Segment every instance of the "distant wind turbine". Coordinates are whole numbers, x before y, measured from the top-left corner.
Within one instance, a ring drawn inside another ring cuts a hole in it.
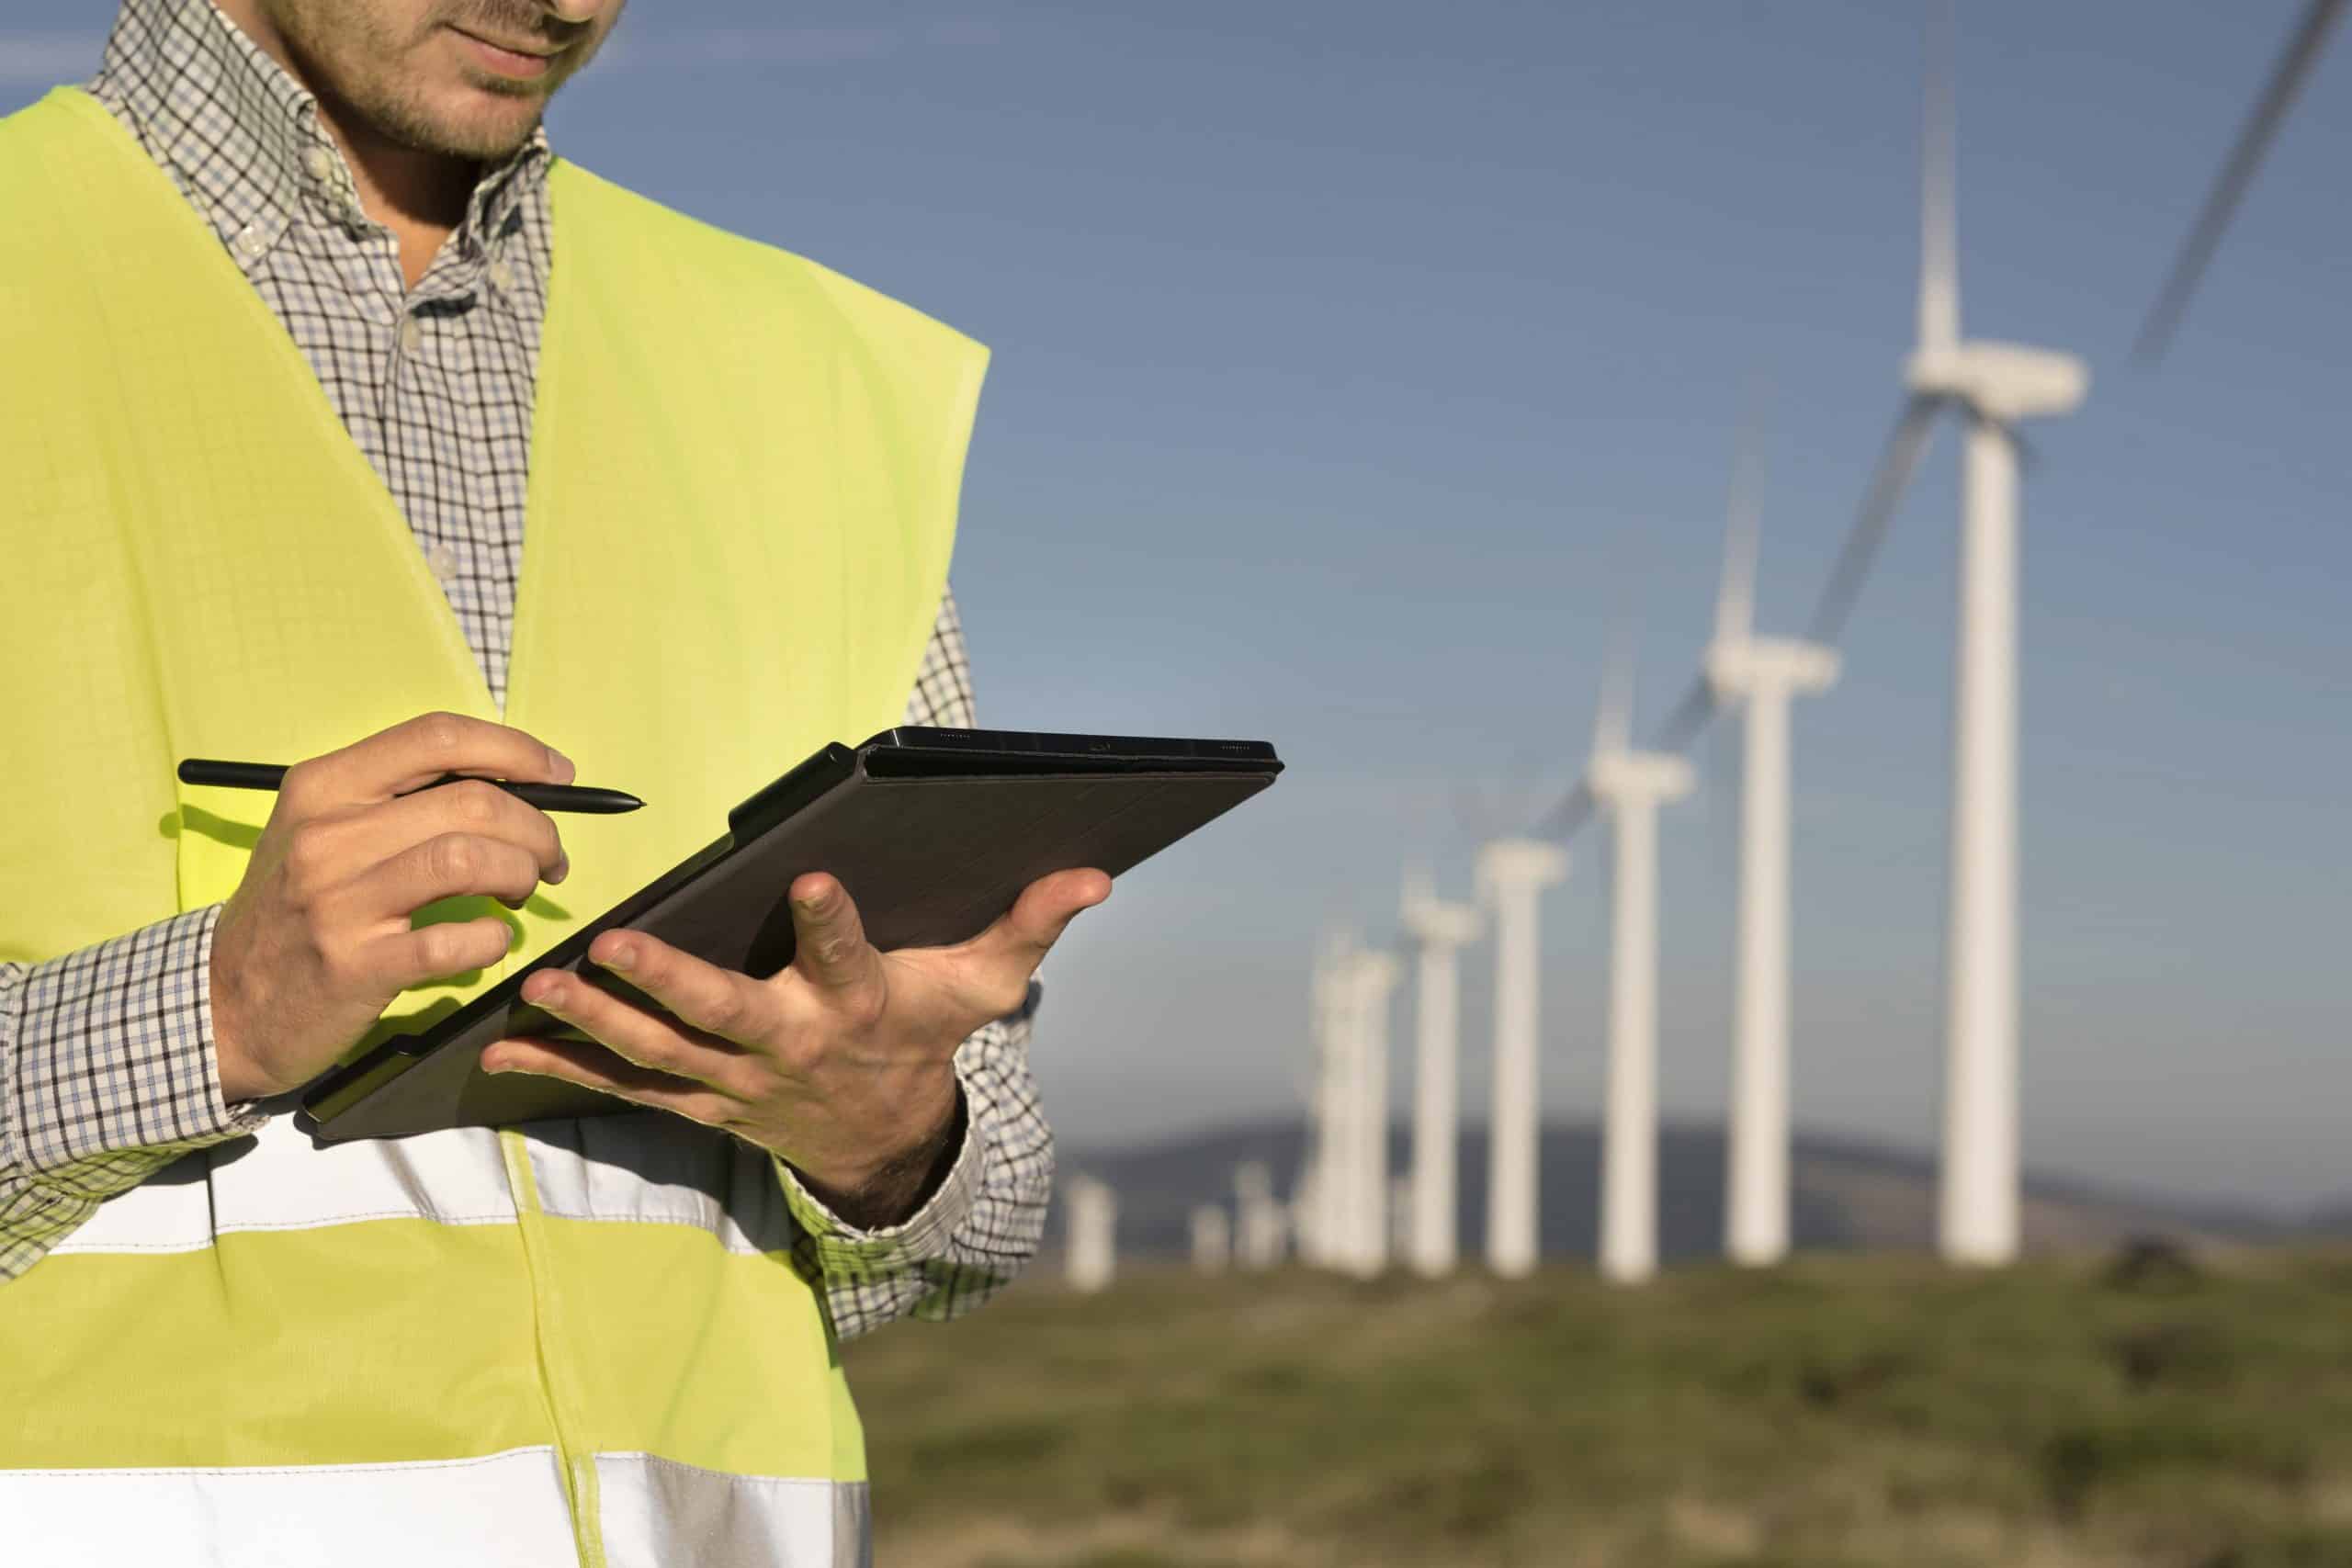
[[[1938,6],[1930,42],[1923,136],[1922,254],[1917,346],[1904,368],[1907,398],[1814,620],[1813,641],[1834,646],[1936,423],[1949,410],[1965,423],[1946,1002],[1947,1075],[1939,1224],[1939,1250],[1949,1260],[1992,1265],[2012,1261],[2018,1249],[2017,600],[2019,420],[2069,413],[2087,391],[2088,369],[2078,358],[2052,350],[1961,337],[1955,221],[1949,9]]]
[[[1523,1278],[1534,1269],[1538,1258],[1537,1173],[1540,1122],[1538,1069],[1539,907],[1542,891],[1564,879],[1569,863],[1564,849],[1526,839],[1499,839],[1482,847],[1475,872],[1480,900],[1495,913],[1496,949],[1487,1255],[1489,1269],[1503,1278]]]
[[[1714,629],[1702,674],[1661,732],[1660,750],[1678,752],[1716,711],[1738,709],[1743,717],[1733,1063],[1726,1168],[1726,1255],[1736,1263],[1764,1266],[1782,1259],[1789,1247],[1789,862],[1790,808],[1789,710],[1792,698],[1826,690],[1838,675],[1838,656],[1822,644],[1755,636],[1753,600],[1758,520],[1757,465],[1751,427],[1735,467]]]
[[[1396,959],[1382,951],[1359,950],[1351,955],[1345,969],[1350,1109],[1348,1115],[1347,1235],[1343,1266],[1362,1277],[1376,1275],[1385,1268],[1389,1252],[1388,1089],[1390,997],[1400,975]]]
[[[1651,1278],[1657,1264],[1657,884],[1656,814],[1658,806],[1688,795],[1693,783],[1691,766],[1677,754],[1634,751],[1629,746],[1630,680],[1613,673],[1603,694],[1585,779],[1592,798],[1608,817],[1612,829],[1611,966],[1600,1248],[1600,1271],[1611,1281],[1632,1283]]]
[[[1408,877],[1400,911],[1406,932],[1418,948],[1416,1064],[1408,1237],[1408,1262],[1416,1271],[1430,1278],[1452,1272],[1458,1258],[1455,1227],[1459,1130],[1458,1101],[1459,949],[1477,936],[1481,926],[1476,907],[1442,902],[1436,896],[1425,873]]]

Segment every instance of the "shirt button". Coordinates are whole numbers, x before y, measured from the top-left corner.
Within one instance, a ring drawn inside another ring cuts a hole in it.
[[[492,262],[487,270],[489,280],[495,287],[503,290],[512,289],[515,284],[514,269],[503,260]]]
[[[413,354],[419,350],[423,342],[423,328],[413,317],[408,317],[403,319],[397,334],[399,347],[403,353]]]
[[[234,248],[240,255],[249,260],[259,257],[266,248],[266,239],[257,225],[249,223],[240,228],[234,238]]]
[[[458,562],[454,553],[446,547],[436,544],[428,547],[426,554],[427,564],[434,576],[446,588],[454,584],[458,574]]]
[[[334,155],[324,148],[313,147],[305,153],[303,162],[306,169],[312,178],[323,184],[333,180],[335,165]]]

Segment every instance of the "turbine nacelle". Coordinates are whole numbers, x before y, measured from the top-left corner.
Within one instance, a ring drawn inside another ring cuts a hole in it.
[[[1423,947],[1456,948],[1478,939],[1483,922],[1476,907],[1444,902],[1436,897],[1424,880],[1417,879],[1408,885],[1400,909],[1401,921],[1408,933]]]
[[[1980,417],[2006,425],[2022,419],[2063,415],[2077,408],[2088,390],[2089,370],[2083,359],[2062,352],[1994,341],[1972,341],[1943,347],[1924,345],[1906,359],[1904,370],[1905,386],[1917,397],[1957,400]]]
[[[1821,645],[1794,639],[1745,637],[1714,641],[1706,650],[1705,675],[1716,702],[1725,707],[1769,689],[1794,695],[1811,695],[1829,689],[1839,674],[1840,661],[1837,651]]]
[[[1695,784],[1695,773],[1689,761],[1673,754],[1611,750],[1597,753],[1588,764],[1587,782],[1595,798],[1611,807],[1673,801],[1690,794]]]
[[[1567,852],[1557,845],[1534,840],[1509,839],[1487,843],[1480,852],[1476,865],[1476,882],[1481,901],[1496,902],[1514,889],[1528,886],[1540,888],[1561,882],[1569,869]]]

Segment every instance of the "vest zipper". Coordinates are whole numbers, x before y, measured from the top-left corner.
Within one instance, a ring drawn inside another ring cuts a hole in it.
[[[540,1387],[545,1396],[581,1568],[607,1568],[601,1532],[598,1477],[593,1453],[582,1450],[581,1424],[556,1348],[562,1339],[554,1268],[548,1255],[545,1223],[526,1140],[520,1131],[501,1128],[498,1134],[531,1282]]]

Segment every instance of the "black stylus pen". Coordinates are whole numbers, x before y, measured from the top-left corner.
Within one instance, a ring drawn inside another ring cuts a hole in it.
[[[638,810],[645,802],[632,795],[611,789],[490,779],[485,781],[543,811],[610,815]],[[287,767],[280,765],[187,758],[178,764],[177,776],[185,784],[275,792],[281,786]],[[419,788],[429,788],[473,776],[448,773]]]

